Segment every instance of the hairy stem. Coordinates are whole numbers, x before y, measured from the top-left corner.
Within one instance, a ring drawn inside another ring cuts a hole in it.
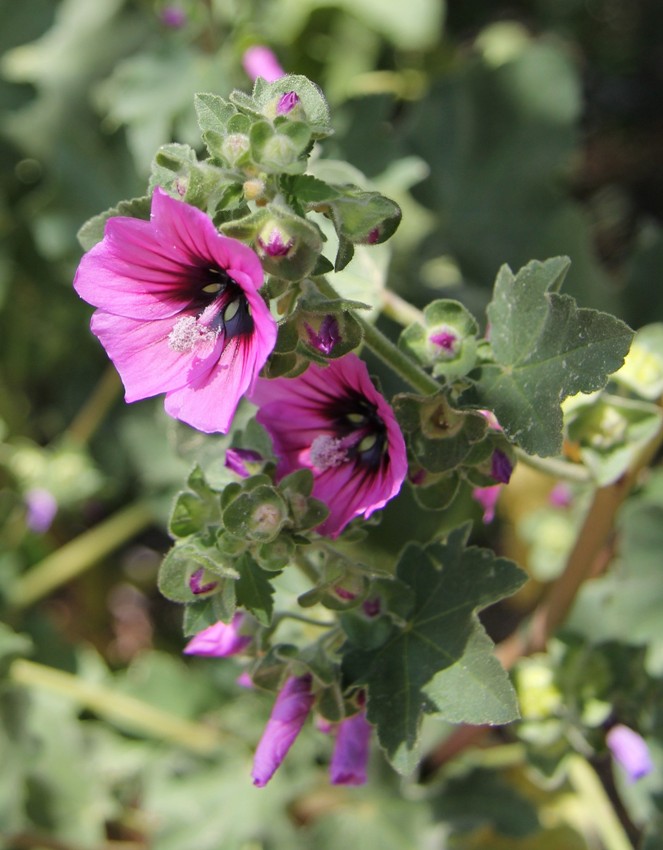
[[[16,608],[24,608],[44,597],[53,590],[85,571],[107,555],[130,540],[154,521],[153,512],[146,502],[138,502],[123,509],[73,540],[65,544],[21,576],[12,588],[11,601]]]

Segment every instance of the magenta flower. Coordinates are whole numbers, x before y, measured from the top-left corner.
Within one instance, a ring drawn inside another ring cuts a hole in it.
[[[257,381],[250,399],[260,407],[256,419],[270,432],[278,459],[277,476],[281,477],[303,467],[311,468],[314,477],[313,496],[326,504],[330,510],[329,516],[317,529],[322,534],[337,536],[348,522],[360,515],[367,517],[382,507],[399,492],[407,470],[405,443],[391,407],[372,384],[365,364],[356,355],[348,354],[325,367],[313,364],[299,377]]]
[[[74,282],[78,295],[97,308],[90,324],[121,376],[127,403],[166,392],[166,412],[203,432],[227,431],[238,402],[251,385],[272,350],[276,337],[276,325],[259,292],[264,277],[256,254],[244,244],[219,234],[210,218],[197,208],[174,199],[157,187],[153,197],[150,221],[126,217],[109,218],[103,239],[82,257]]]
[[[335,746],[330,764],[330,780],[332,784],[359,785],[366,783],[370,740],[372,728],[366,719],[364,710],[346,719],[339,724],[336,736]]]
[[[623,767],[630,782],[634,782],[650,773],[653,767],[647,743],[639,734],[624,724],[617,724],[611,728],[606,737],[606,742],[615,760]]]
[[[241,653],[252,640],[250,635],[241,634],[240,630],[245,618],[245,614],[237,611],[230,624],[219,622],[201,631],[190,640],[183,650],[183,654],[216,657],[227,657]]]
[[[255,81],[258,77],[262,77],[268,82],[272,82],[284,76],[285,72],[280,65],[276,56],[271,49],[263,45],[254,45],[245,51],[242,58],[242,64],[245,71],[251,80]]]
[[[302,728],[314,702],[314,696],[311,691],[312,676],[308,675],[298,677],[289,677],[277,697],[262,737],[255,752],[252,775],[254,786],[264,787],[269,781],[286,756]]]

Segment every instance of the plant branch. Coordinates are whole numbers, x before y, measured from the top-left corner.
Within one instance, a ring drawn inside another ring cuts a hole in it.
[[[56,588],[80,574],[119,547],[130,540],[154,521],[153,512],[146,502],[138,502],[123,509],[53,552],[19,578],[11,590],[11,603],[17,608],[25,608],[42,598]]]
[[[101,684],[83,681],[77,675],[19,658],[11,664],[9,678],[17,684],[31,688],[42,688],[66,697],[107,720],[146,736],[158,738],[201,754],[209,754],[221,746],[223,735],[217,729],[193,722],[172,714],[136,698]]]
[[[101,423],[120,394],[122,387],[120,379],[114,366],[107,367],[91,394],[80,409],[63,435],[63,442],[69,440],[79,445],[87,444]]]

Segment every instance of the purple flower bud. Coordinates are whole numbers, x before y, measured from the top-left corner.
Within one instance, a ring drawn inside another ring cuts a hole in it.
[[[493,453],[491,460],[491,475],[494,480],[503,484],[508,484],[512,475],[513,466],[508,456],[497,448]]]
[[[362,604],[362,608],[367,617],[373,618],[379,615],[381,611],[381,601],[379,597],[375,597],[370,599],[366,599]]]
[[[187,16],[184,10],[177,6],[166,6],[162,11],[160,17],[162,24],[167,27],[174,29],[180,29],[186,24]]]
[[[232,471],[244,478],[249,477],[251,473],[246,464],[261,462],[262,458],[258,452],[251,450],[230,448],[226,450],[225,466]]]
[[[27,510],[26,521],[28,528],[37,533],[44,533],[49,529],[54,519],[58,509],[57,501],[50,491],[43,488],[33,488],[28,490],[24,497]]]
[[[204,594],[213,591],[218,585],[218,581],[214,580],[209,582],[204,582],[205,572],[204,568],[199,568],[189,577],[189,588],[194,595]]]
[[[445,358],[451,358],[456,355],[458,343],[458,335],[447,327],[443,327],[428,337],[429,341],[435,345],[439,350],[439,354]]]
[[[369,747],[372,728],[366,719],[364,710],[340,722],[338,728],[335,745],[330,765],[330,780],[332,784],[351,785],[358,785],[365,784],[367,778],[366,773],[369,754]]]
[[[230,624],[219,622],[205,629],[193,637],[183,650],[184,654],[191,655],[198,655],[212,657],[226,657],[241,653],[252,640],[251,635],[241,635],[239,631],[245,619],[245,614],[237,611]]]
[[[366,244],[374,244],[378,242],[380,235],[379,228],[375,227],[368,234],[366,238]]]
[[[345,601],[350,601],[356,598],[356,594],[342,587],[336,587],[335,590],[336,595],[341,599]]]
[[[473,489],[472,496],[483,508],[483,521],[486,525],[492,522],[495,516],[495,507],[502,487],[501,483],[493,486]]]
[[[269,781],[286,756],[301,730],[314,702],[314,696],[311,691],[312,678],[309,674],[299,677],[289,677],[277,697],[268,722],[255,753],[252,773],[253,783],[258,787],[264,787]]]
[[[276,111],[276,115],[284,115],[289,113],[301,102],[299,97],[295,91],[285,93],[281,96],[277,104]]]
[[[636,732],[623,724],[617,724],[607,733],[606,742],[615,760],[623,767],[630,782],[632,783],[645,776],[653,770],[653,766],[646,741]]]
[[[330,355],[335,346],[341,339],[338,323],[334,315],[329,314],[325,316],[321,323],[319,331],[316,333],[312,327],[306,323],[305,326],[307,332],[309,344],[325,355]]]
[[[294,245],[294,239],[291,238],[275,225],[267,225],[260,233],[257,238],[257,246],[259,254],[274,258],[279,257],[285,257],[291,252]]]
[[[239,686],[248,689],[253,689],[254,687],[253,681],[250,675],[247,671],[244,671],[236,678],[235,683]]]
[[[254,45],[246,50],[242,59],[242,64],[245,71],[251,80],[255,81],[259,77],[263,77],[267,82],[272,82],[282,77],[285,73],[273,51],[264,45]]]

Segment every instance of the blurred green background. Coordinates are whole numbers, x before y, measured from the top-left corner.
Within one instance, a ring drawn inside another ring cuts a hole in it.
[[[388,271],[375,270],[379,280],[419,307],[440,296],[461,299],[481,320],[498,267],[567,253],[573,261],[567,289],[582,305],[612,311],[635,327],[663,319],[663,4],[658,0],[407,0],[181,0],[172,4],[141,0],[0,0],[0,592],[6,629],[0,633],[0,671],[22,654],[34,663],[16,666],[0,691],[0,848],[261,850],[298,847],[335,848],[360,841],[362,848],[587,848],[597,846],[579,808],[590,806],[595,787],[583,781],[545,791],[518,769],[518,757],[505,751],[506,770],[468,758],[429,786],[397,778],[375,757],[372,782],[365,790],[328,789],[324,773],[330,745],[313,732],[304,738],[268,790],[255,792],[248,779],[251,756],[270,702],[236,687],[232,662],[181,661],[180,613],[154,590],[158,562],[168,545],[162,522],[196,452],[218,461],[223,438],[205,439],[165,418],[160,400],[124,407],[115,374],[88,328],[90,311],[70,286],[81,253],[75,234],[86,219],[123,199],[143,195],[154,149],[172,139],[199,146],[192,94],[251,88],[240,59],[250,44],[269,44],[287,72],[306,74],[320,85],[330,101],[336,134],[323,144],[323,157],[348,160],[404,208]],[[35,490],[49,492],[58,505],[53,521],[44,528],[33,517]],[[647,803],[636,796],[628,803],[634,823],[648,815]],[[51,665],[65,676],[52,682],[38,665]],[[181,26],[172,26],[172,9],[182,12]],[[437,741],[440,725],[424,733]]]

